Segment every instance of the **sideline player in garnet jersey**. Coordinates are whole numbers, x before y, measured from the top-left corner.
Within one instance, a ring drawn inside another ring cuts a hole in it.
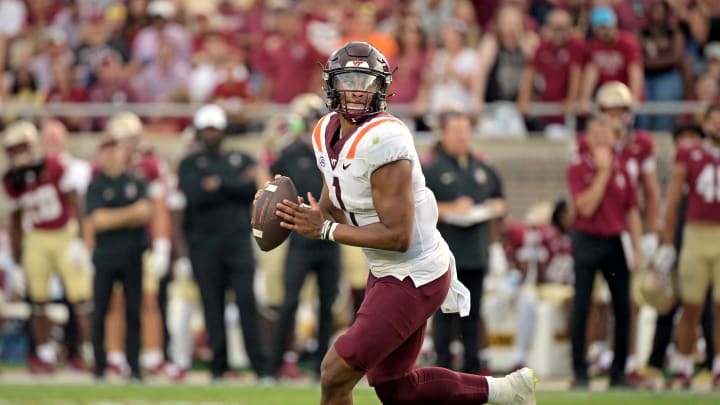
[[[142,139],[143,125],[139,117],[133,113],[121,112],[112,117],[106,126],[106,132],[120,140],[128,148],[129,171],[135,176],[145,181],[148,185],[148,195],[153,204],[153,215],[147,226],[152,242],[152,249],[146,253],[143,259],[143,298],[141,313],[143,351],[141,357],[141,365],[153,374],[163,371],[164,320],[161,313],[158,298],[160,281],[168,272],[170,265],[170,214],[166,204],[166,165]],[[123,351],[125,322],[123,293],[114,288],[108,319],[108,365],[115,371],[124,372],[125,367]]]
[[[714,104],[706,111],[703,127],[706,137],[703,143],[678,146],[667,192],[667,203],[661,246],[655,255],[653,263],[656,270],[669,273],[674,265],[676,254],[673,243],[677,221],[678,207],[683,197],[683,189],[687,187],[687,206],[682,250],[678,261],[679,294],[683,310],[678,325],[678,343],[679,361],[671,367],[676,381],[688,388],[694,371],[693,352],[697,328],[700,323],[703,304],[709,286],[713,287],[714,314],[720,313],[720,223],[720,104]],[[712,370],[714,389],[720,388],[720,355],[715,354]],[[714,345],[720,348],[720,322],[714,322]]]
[[[426,321],[442,306],[447,311],[467,314],[469,292],[457,280],[451,252],[437,230],[438,210],[434,196],[426,186],[411,134],[402,122],[384,111],[392,74],[386,58],[367,42],[349,42],[334,52],[326,64],[323,75],[328,107],[332,112],[320,120],[313,134],[313,148],[325,183],[319,202],[310,194],[306,195],[309,206],[286,200],[278,205],[278,215],[284,219],[283,226],[310,238],[327,240],[362,247],[370,267],[366,296],[350,329],[336,341],[323,360],[321,368],[322,405],[352,404],[352,389],[365,374],[382,402],[397,404],[433,403],[454,404],[535,404],[535,380],[531,369],[526,368],[500,379],[461,373],[438,367],[414,369],[424,336]]]
[[[15,261],[21,264],[28,278],[29,296],[32,303],[31,332],[37,345],[34,353],[30,354],[28,364],[31,372],[52,373],[57,356],[55,347],[49,340],[50,324],[44,310],[49,302],[49,285],[51,274],[57,271],[62,279],[67,300],[75,308],[81,340],[86,347],[90,342],[91,282],[89,255],[84,243],[79,237],[80,227],[78,223],[79,206],[76,186],[64,161],[60,155],[42,156],[39,151],[37,128],[31,123],[21,120],[7,127],[3,139],[3,145],[11,167],[2,178],[11,209],[11,237],[12,251]]]
[[[644,217],[644,234],[641,241],[644,258],[652,257],[658,245],[658,217],[660,202],[660,190],[657,179],[654,152],[654,140],[648,131],[633,129],[634,116],[633,112],[634,100],[629,88],[624,83],[613,81],[605,84],[599,88],[596,98],[596,102],[599,115],[613,119],[618,123],[619,140],[614,147],[614,152],[627,171],[634,186],[641,190],[641,211]],[[637,326],[637,317],[639,305],[642,301],[639,289],[639,272],[631,274],[631,309],[630,344],[628,357],[626,365],[626,373],[633,384],[640,384],[641,378],[637,371],[637,365],[634,357]],[[578,148],[581,153],[587,152],[587,139],[583,134],[578,140]]]

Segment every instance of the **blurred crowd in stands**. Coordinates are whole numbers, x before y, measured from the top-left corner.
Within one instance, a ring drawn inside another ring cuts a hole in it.
[[[299,93],[321,91],[321,64],[336,46],[349,40],[368,40],[380,49],[396,70],[390,102],[405,105],[418,130],[428,124],[426,117],[454,103],[480,113],[486,103],[505,101],[524,117],[529,130],[542,130],[550,123],[562,123],[562,117],[532,117],[530,102],[560,102],[565,112],[588,113],[594,90],[604,82],[617,79],[629,85],[637,101],[717,101],[720,76],[720,2],[709,0],[381,0],[207,0],[4,0],[0,2],[0,101],[37,104],[52,102],[101,102],[117,104],[137,102],[214,102],[222,105],[230,116],[232,133],[258,129],[242,107],[251,104],[258,108],[275,103],[286,104]],[[100,131],[105,119],[61,117],[71,131]],[[642,116],[637,125],[647,129],[670,131],[673,121],[671,116]],[[173,131],[186,126],[187,120],[153,118],[145,122],[155,129]],[[3,116],[5,124],[17,117]]]

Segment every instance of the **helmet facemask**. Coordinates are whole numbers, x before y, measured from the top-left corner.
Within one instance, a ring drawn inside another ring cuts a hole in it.
[[[347,71],[332,74],[330,80],[332,87],[328,95],[328,99],[332,101],[329,108],[340,113],[347,119],[353,122],[356,122],[385,110],[386,96],[385,92],[381,91],[384,86],[382,84],[383,78],[379,75],[371,73],[356,71]]]
[[[388,96],[387,91],[392,79],[392,74],[386,59],[378,50],[368,43],[364,42],[349,42],[332,55],[325,66],[323,74],[324,88],[326,95],[326,103],[329,110],[338,112],[346,119],[356,124],[376,114],[385,111],[387,105],[386,101]]]

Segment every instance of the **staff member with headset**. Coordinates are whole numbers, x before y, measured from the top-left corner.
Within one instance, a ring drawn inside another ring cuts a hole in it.
[[[642,264],[640,241],[641,224],[635,188],[625,167],[613,153],[612,149],[617,140],[616,122],[609,118],[594,118],[588,123],[587,140],[589,148],[574,159],[567,170],[567,180],[575,209],[574,234],[572,239],[575,280],[574,312],[571,337],[575,386],[579,388],[588,388],[588,372],[585,357],[585,344],[588,314],[596,270],[600,269],[607,282],[612,298],[613,311],[615,316],[614,357],[610,372],[610,387],[625,387],[630,386],[625,376],[625,364],[627,357],[629,341],[630,304],[629,299],[630,270],[635,269]],[[623,234],[629,230],[630,242],[623,242]]]
[[[456,314],[445,314],[439,311],[434,319],[434,340],[438,366],[451,368],[450,342],[453,320],[459,318],[465,355],[463,373],[478,374],[481,368],[478,350],[479,334],[484,332],[480,308],[484,279],[488,266],[490,234],[490,220],[504,216],[506,208],[501,179],[494,169],[473,155],[470,146],[473,125],[470,116],[458,110],[451,110],[440,114],[439,121],[441,133],[436,157],[424,169],[427,187],[432,190],[438,200],[439,220],[438,229],[448,244],[456,260],[458,279],[470,290],[471,304],[469,316],[461,318]]]
[[[103,379],[107,363],[105,349],[105,320],[115,280],[122,282],[126,306],[126,356],[130,371],[130,380],[141,380],[139,361],[140,339],[140,312],[142,289],[142,256],[150,244],[144,225],[152,214],[152,206],[147,194],[147,186],[144,181],[131,175],[128,171],[127,162],[128,158],[126,149],[114,138],[108,134],[100,141],[98,157],[101,172],[94,177],[88,188],[86,196],[86,218],[84,222],[84,237],[88,246],[94,246],[93,259],[95,274],[93,285],[94,309],[92,321],[92,340],[95,362],[95,378]]]
[[[221,146],[227,123],[226,113],[218,105],[205,105],[198,110],[193,118],[198,150],[185,157],[180,163],[178,173],[179,188],[184,198],[184,212],[182,230],[184,243],[177,247],[179,257],[189,257],[195,279],[200,289],[206,326],[213,355],[210,366],[212,380],[222,380],[228,368],[225,320],[225,292],[229,287],[234,292],[237,305],[241,315],[241,323],[245,347],[253,369],[260,378],[265,375],[265,357],[261,340],[254,289],[255,263],[251,241],[251,209],[256,188],[256,162],[248,155],[238,152],[222,152]]]
[[[309,239],[294,232],[290,235],[283,280],[284,298],[276,327],[271,362],[271,370],[276,374],[280,372],[283,361],[283,356],[288,346],[289,337],[294,336],[292,326],[298,305],[299,295],[305,279],[309,272],[316,272],[320,307],[318,315],[317,341],[319,346],[315,355],[313,368],[318,378],[320,374],[320,363],[326,354],[333,329],[333,318],[332,307],[337,294],[340,268],[340,254],[339,245],[328,241]],[[315,162],[310,133],[327,109],[322,98],[315,94],[303,94],[296,97],[291,104],[291,117],[288,124],[292,141],[282,151],[279,157],[270,167],[272,174],[292,174],[299,195],[304,196],[310,191],[313,195],[320,195],[323,187],[323,180]]]

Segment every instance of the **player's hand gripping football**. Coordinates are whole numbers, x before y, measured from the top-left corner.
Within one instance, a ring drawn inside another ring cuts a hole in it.
[[[284,228],[291,230],[311,239],[320,239],[322,227],[324,222],[320,207],[317,201],[309,191],[307,195],[309,205],[291,201],[287,199],[277,205],[276,215],[283,219],[280,225]]]

